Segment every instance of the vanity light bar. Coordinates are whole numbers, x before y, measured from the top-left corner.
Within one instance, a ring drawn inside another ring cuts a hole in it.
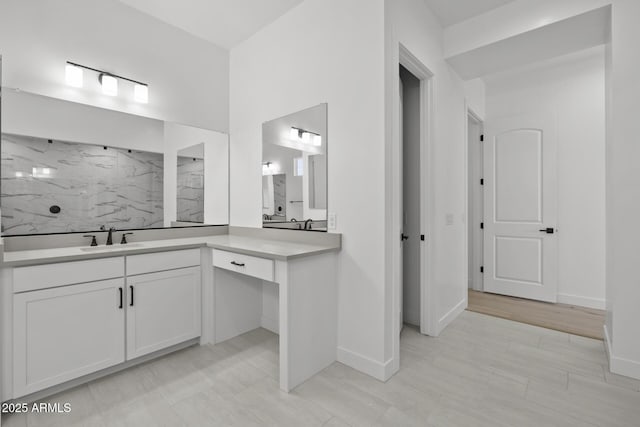
[[[302,129],[301,128],[291,127],[290,132],[290,139],[310,145],[316,146],[318,147],[322,145],[322,138],[319,134]]]
[[[134,98],[137,102],[144,103],[148,103],[148,84],[125,77],[73,62],[67,61],[65,69],[66,77],[66,83],[71,86],[80,88],[83,87],[83,69],[98,73],[98,77],[104,94],[112,96],[117,96],[118,92],[118,80],[122,80],[130,82],[134,84]]]

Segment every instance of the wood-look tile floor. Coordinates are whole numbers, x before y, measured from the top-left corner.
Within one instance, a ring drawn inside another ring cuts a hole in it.
[[[603,340],[606,311],[573,305],[549,303],[469,290],[468,306],[467,310],[543,327],[586,337]]]
[[[437,338],[422,336],[413,327],[405,326],[401,335],[401,370],[385,384],[336,362],[289,394],[279,392],[277,381],[278,367],[278,337],[262,328],[215,346],[192,347],[120,373],[106,377],[49,398],[50,402],[71,402],[72,413],[64,415],[15,415],[2,419],[2,427],[29,426],[313,426],[474,426],[509,427],[588,426],[640,426],[640,381],[614,375],[607,371],[603,342],[471,312],[465,312]]]

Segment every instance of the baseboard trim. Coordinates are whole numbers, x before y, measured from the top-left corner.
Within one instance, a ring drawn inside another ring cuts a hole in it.
[[[466,309],[468,305],[468,301],[466,297],[452,308],[452,309],[439,319],[437,327],[437,336]]]
[[[393,369],[393,359],[389,359],[387,362],[382,363],[360,354],[346,349],[342,347],[337,347],[337,361],[381,381],[386,381],[394,374]]]
[[[261,327],[270,331],[276,334],[279,334],[279,330],[278,319],[274,319],[270,317],[265,316],[261,316]]]
[[[593,298],[567,294],[557,294],[557,302],[559,303],[584,307],[602,310],[606,310],[606,301],[602,299]]]
[[[612,346],[606,325],[604,327],[605,347],[609,362],[609,369],[612,373],[640,380],[640,362],[615,356],[613,352]]]

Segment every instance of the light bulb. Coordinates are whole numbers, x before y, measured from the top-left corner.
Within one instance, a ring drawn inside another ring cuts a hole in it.
[[[67,63],[65,68],[65,72],[66,80],[67,85],[74,87],[81,88],[83,87],[83,69],[79,67],[72,64]]]
[[[299,134],[298,129],[292,127],[290,130],[290,139],[294,140],[295,141],[299,140]]]
[[[321,135],[314,135],[313,138],[313,145],[319,147],[322,145],[322,139]]]
[[[302,137],[302,142],[306,144],[312,143],[311,142],[311,134],[308,132],[303,132]]]
[[[105,74],[101,74],[100,78],[102,89],[103,94],[111,96],[118,96],[118,81],[115,77]]]
[[[137,102],[144,103],[148,103],[148,85],[136,84],[134,86],[134,98]]]

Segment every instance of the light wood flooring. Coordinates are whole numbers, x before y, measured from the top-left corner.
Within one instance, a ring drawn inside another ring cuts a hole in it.
[[[542,327],[586,337],[603,340],[604,331],[605,311],[572,305],[548,303],[469,290],[468,306],[467,310]]]
[[[140,366],[87,384],[49,398],[50,402],[71,402],[71,414],[51,415],[33,414],[2,417],[2,427],[49,426],[296,426],[378,426],[541,427],[638,426],[640,418],[640,382],[608,373],[603,342],[471,312],[465,311],[437,338],[421,336],[415,328],[405,326],[401,339],[401,370],[385,384],[339,363],[335,363],[288,394],[278,390],[278,336],[261,328],[215,346],[192,347]]]

